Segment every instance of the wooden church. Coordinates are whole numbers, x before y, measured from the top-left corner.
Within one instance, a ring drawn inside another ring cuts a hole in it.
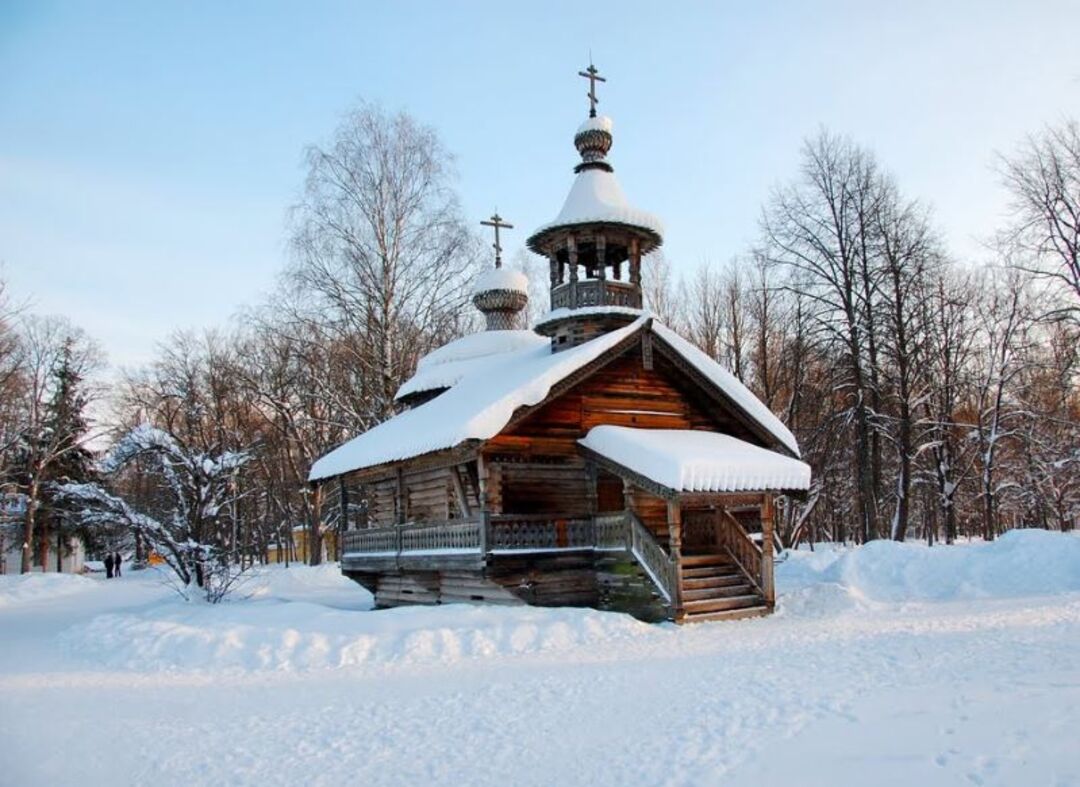
[[[499,230],[510,226],[494,215],[496,265],[478,280],[473,301],[486,318],[486,330],[451,342],[424,357],[397,395],[404,411],[317,460],[309,479],[342,508],[341,563],[343,572],[373,592],[378,606],[459,602],[581,606],[628,612],[644,620],[694,621],[766,614],[774,608],[773,527],[775,497],[805,493],[811,474],[790,431],[728,371],[642,309],[642,259],[663,242],[660,220],[628,204],[607,157],[613,141],[611,119],[596,114],[595,81],[604,81],[589,67],[591,113],[573,138],[581,159],[569,194],[558,216],[528,237],[528,248],[550,261],[551,311],[530,329],[521,324],[528,283],[522,274],[501,268]]]

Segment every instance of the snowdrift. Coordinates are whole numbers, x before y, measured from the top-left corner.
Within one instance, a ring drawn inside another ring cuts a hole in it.
[[[923,544],[875,541],[858,548],[790,552],[777,569],[778,590],[789,595],[789,610],[809,614],[843,606],[857,606],[862,601],[883,602],[938,601],[987,598],[1003,598],[1080,591],[1080,537],[1040,530],[1014,530],[991,542],[929,547]],[[820,602],[815,611],[810,596]]]
[[[471,658],[513,654],[562,652],[586,643],[613,643],[658,630],[629,617],[588,610],[456,606],[399,608],[374,612],[346,612],[308,603],[268,602],[209,605],[172,603],[151,613],[102,615],[66,631],[62,637],[68,652],[106,667],[145,671],[174,670],[265,670],[288,671],[382,663],[411,664],[428,663],[449,664]]]
[[[49,573],[33,573],[20,575],[0,576],[0,607],[13,606],[91,591],[99,588],[99,583],[93,579],[71,574]]]
[[[882,541],[856,548],[828,548],[790,553],[778,566],[779,618],[681,628],[644,624],[628,616],[591,610],[455,605],[371,611],[371,595],[340,575],[337,565],[259,568],[233,600],[217,605],[168,599],[135,610],[97,615],[66,630],[60,637],[70,656],[98,667],[143,671],[273,670],[286,672],[371,665],[446,665],[474,659],[531,654],[572,655],[583,648],[624,649],[630,644],[686,643],[719,631],[734,641],[764,627],[785,627],[802,620],[883,614],[890,605],[1056,594],[1080,591],[1080,537],[1042,531],[1014,531],[991,543],[932,547]],[[55,576],[84,585],[97,583],[79,578]]]

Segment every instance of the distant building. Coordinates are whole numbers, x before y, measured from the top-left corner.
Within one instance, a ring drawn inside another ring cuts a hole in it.
[[[26,514],[26,496],[19,493],[5,493],[0,498],[0,574],[17,574],[21,572],[23,525]],[[81,539],[69,536],[65,540],[59,562],[59,569],[64,573],[78,573],[82,572],[86,556],[84,546]],[[40,549],[32,550],[32,571],[56,572],[58,568],[57,553],[57,546],[54,538],[43,556]]]

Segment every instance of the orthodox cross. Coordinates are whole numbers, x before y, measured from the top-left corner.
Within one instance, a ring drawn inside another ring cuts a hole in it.
[[[598,71],[591,62],[586,71],[579,72],[579,76],[589,79],[590,85],[589,93],[587,94],[590,101],[590,117],[596,117],[596,105],[598,101],[595,91],[596,82],[606,82],[606,79],[600,76]]]
[[[513,225],[503,221],[496,211],[494,215],[488,220],[479,222],[481,225],[493,227],[495,240],[493,247],[496,253],[495,260],[496,269],[501,267],[501,257],[500,228],[512,229]]]

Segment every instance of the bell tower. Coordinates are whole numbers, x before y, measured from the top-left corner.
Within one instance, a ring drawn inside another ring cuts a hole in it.
[[[612,119],[596,113],[596,82],[606,81],[592,64],[580,75],[590,80],[590,115],[575,133],[574,144],[582,160],[574,168],[576,177],[560,213],[553,221],[539,228],[526,241],[531,251],[548,258],[551,286],[551,312],[536,325],[535,331],[552,338],[553,351],[569,348],[633,321],[642,310],[641,258],[661,245],[663,228],[659,218],[630,206],[606,158],[613,144]]]

